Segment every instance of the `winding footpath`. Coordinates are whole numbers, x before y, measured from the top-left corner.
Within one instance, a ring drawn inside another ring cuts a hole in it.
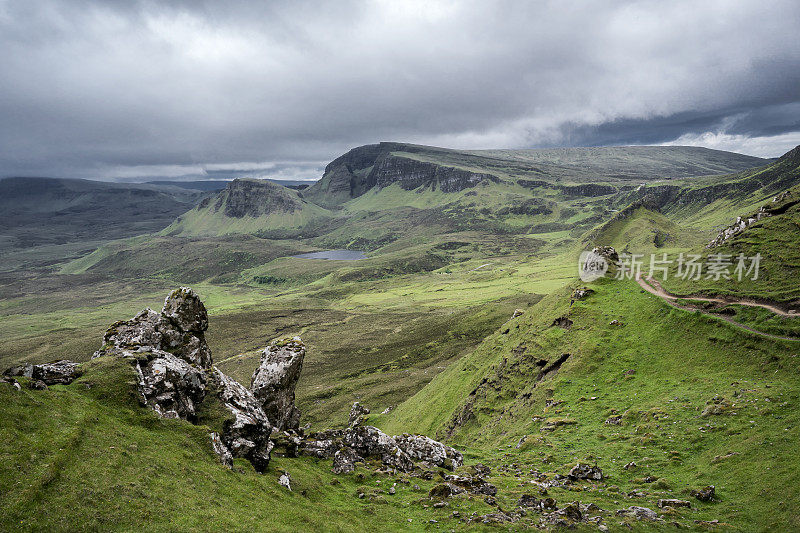
[[[710,313],[704,310],[678,305],[680,300],[700,301],[727,304],[734,304],[752,307],[760,307],[768,310],[780,316],[791,317],[800,317],[797,313],[787,312],[774,305],[750,300],[741,300],[694,296],[682,297],[667,292],[658,281],[649,276],[645,278],[638,276],[636,280],[640,287],[652,294],[659,297],[667,304],[678,309],[687,310],[696,310],[706,315],[726,321],[737,327],[765,337],[779,340],[800,341],[797,337],[774,335],[760,331],[734,320],[727,316]]]

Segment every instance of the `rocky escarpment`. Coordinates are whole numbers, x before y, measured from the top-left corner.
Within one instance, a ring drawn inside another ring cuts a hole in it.
[[[198,205],[197,209],[209,209],[213,212],[221,212],[226,216],[232,218],[257,217],[277,213],[291,213],[302,208],[302,201],[294,191],[266,180],[252,179],[235,179],[228,184],[225,190],[221,191],[216,197],[207,198]]]
[[[463,464],[462,455],[455,449],[421,435],[388,436],[375,427],[361,425],[369,409],[355,405],[350,427],[338,430],[329,430],[306,436],[299,426],[300,412],[295,403],[295,388],[300,376],[307,348],[299,337],[275,340],[264,350],[259,366],[253,374],[249,389],[213,366],[212,354],[204,335],[208,327],[208,314],[198,295],[190,288],[183,287],[168,294],[160,313],[146,308],[130,320],[115,323],[105,333],[101,347],[93,357],[116,357],[130,362],[137,376],[136,390],[141,404],[152,409],[161,418],[185,420],[194,423],[208,423],[202,417],[203,407],[210,403],[208,411],[220,412],[213,404],[222,407],[222,424],[210,433],[210,445],[223,464],[231,466],[235,458],[247,459],[259,473],[267,469],[273,448],[278,444],[289,458],[301,454],[334,459],[334,472],[341,473],[353,471],[356,463],[369,460],[379,461],[387,469],[409,472],[434,466],[452,469]],[[22,365],[6,370],[2,380],[21,390],[17,377],[27,380],[30,387],[39,389],[58,384],[69,384],[82,375],[81,365],[70,360],[38,365]]]
[[[473,187],[482,182],[500,182],[499,177],[489,174],[475,172],[428,162],[420,161],[388,154],[377,161],[366,181],[369,188],[375,186],[383,188],[396,183],[405,190],[411,190],[424,186],[429,186],[447,193],[456,192]]]
[[[445,192],[456,192],[472,187],[484,181],[496,182],[500,179],[492,174],[476,172],[445,165],[417,160],[397,154],[397,152],[412,153],[421,152],[432,148],[396,143],[385,142],[356,148],[333,161],[326,167],[322,178],[310,188],[303,192],[303,197],[315,203],[328,207],[342,203],[359,196],[374,187],[383,188],[396,183],[406,190],[412,190],[422,186],[426,186]]]

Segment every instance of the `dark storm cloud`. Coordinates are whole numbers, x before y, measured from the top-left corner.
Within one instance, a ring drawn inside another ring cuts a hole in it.
[[[39,174],[124,179],[165,176],[278,175],[286,179],[317,177],[324,162],[353,146],[384,139],[469,148],[681,142],[771,156],[800,141],[800,40],[795,26],[800,17],[798,2],[554,2],[322,2],[102,1],[0,0],[0,175]]]

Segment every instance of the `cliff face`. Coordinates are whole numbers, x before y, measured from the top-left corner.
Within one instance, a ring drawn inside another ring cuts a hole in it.
[[[215,212],[223,211],[225,216],[233,218],[256,217],[277,212],[290,213],[301,207],[299,198],[291,191],[281,186],[265,180],[237,179],[229,183],[226,189],[217,196],[216,200],[210,199],[201,203],[199,207],[204,208],[213,202],[213,208]]]
[[[484,180],[498,182],[498,178],[490,174],[473,172],[466,170],[434,163],[420,161],[392,154],[398,151],[414,153],[423,151],[430,148],[396,143],[382,143],[355,148],[328,164],[322,179],[303,193],[304,198],[326,207],[339,204],[361,195],[374,187],[384,188],[397,182],[404,190],[411,190],[421,186],[427,186],[447,192],[455,192],[474,186]]]
[[[422,186],[430,186],[440,189],[444,192],[456,192],[472,187],[485,180],[496,182],[500,181],[498,177],[484,173],[477,173],[461,169],[399,157],[388,154],[380,159],[374,166],[367,179],[368,189],[373,186],[386,187],[396,182],[405,190],[412,190]]]

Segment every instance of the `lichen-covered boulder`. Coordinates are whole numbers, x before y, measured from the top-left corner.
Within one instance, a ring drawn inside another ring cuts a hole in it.
[[[451,470],[460,466],[464,463],[462,454],[453,448],[423,435],[414,435],[405,434],[392,437],[396,443],[398,447],[414,460],[423,462],[434,466],[446,468]]]
[[[260,365],[253,374],[251,385],[251,390],[260,403],[263,410],[277,429],[284,430],[297,430],[299,426],[300,413],[294,403],[295,397],[295,388],[300,375],[306,350],[304,345],[299,337],[272,342],[263,352]]]
[[[40,382],[46,385],[63,384],[69,384],[80,376],[79,363],[66,360],[61,360],[55,362],[35,365],[31,364],[26,364],[10,368],[4,372],[8,376],[24,377]]]
[[[482,477],[477,475],[473,476],[467,475],[445,475],[443,479],[453,486],[458,487],[471,493],[491,496],[495,496],[497,493],[497,488],[489,482],[485,481]]]
[[[272,431],[272,425],[261,407],[260,403],[247,388],[223,373],[218,368],[213,368],[209,380],[209,393],[215,393],[231,414],[231,418],[224,423],[221,440],[233,457],[240,457],[248,459],[257,471],[263,472],[268,465],[273,444],[269,438]]]
[[[208,319],[206,310],[199,298],[191,289],[184,287],[173,291],[167,297],[162,311],[158,313],[148,308],[137,314],[132,320],[115,322],[105,333],[101,347],[94,355],[96,357],[109,355],[127,357],[137,357],[137,354],[158,350],[170,353],[184,360],[188,363],[203,368],[209,368],[212,363],[211,352],[205,340],[204,333],[208,326]]]
[[[348,427],[352,427],[357,425],[361,425],[364,421],[364,416],[370,414],[370,410],[365,406],[362,405],[357,401],[353,403],[350,411],[348,421]]]
[[[345,430],[342,439],[345,445],[353,449],[360,455],[366,457],[372,456],[379,457],[384,464],[405,472],[414,470],[413,460],[397,444],[394,439],[373,426],[354,426]]]

